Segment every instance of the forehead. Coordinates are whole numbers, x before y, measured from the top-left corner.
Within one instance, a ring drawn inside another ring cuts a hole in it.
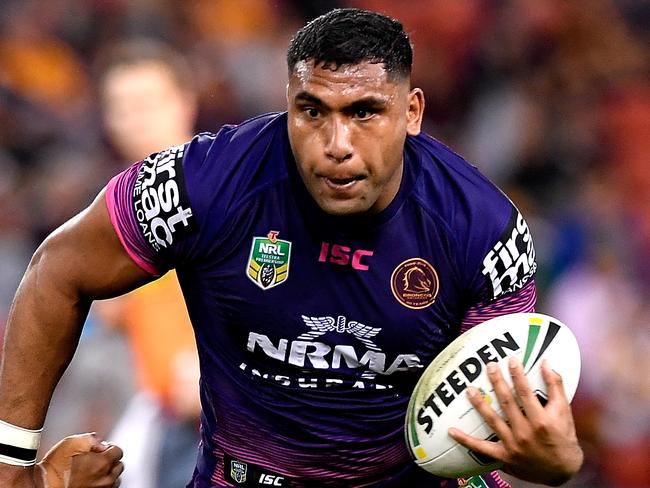
[[[340,65],[335,70],[320,64],[315,66],[313,61],[300,61],[296,65],[289,79],[289,94],[290,98],[300,93],[308,92],[324,101],[329,99],[348,100],[370,95],[381,96],[393,96],[405,82],[394,80],[389,81],[388,74],[382,63],[363,62],[351,65]]]
[[[131,88],[159,86],[169,86],[176,85],[174,75],[169,67],[163,63],[154,60],[135,63],[118,65],[112,68],[106,73],[102,86],[104,91],[110,93],[119,93],[122,91],[127,91]]]

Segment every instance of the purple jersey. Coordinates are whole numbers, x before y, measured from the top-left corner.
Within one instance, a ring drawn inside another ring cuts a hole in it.
[[[288,143],[286,114],[271,114],[221,129],[218,134],[200,134],[187,144],[150,156],[114,178],[108,186],[107,201],[112,222],[126,250],[142,268],[156,275],[176,267],[196,336],[201,366],[202,423],[197,469],[190,486],[201,488],[220,486],[408,486],[414,488],[459,485],[432,476],[416,466],[408,454],[402,429],[410,394],[424,367],[461,331],[492,316],[517,311],[531,311],[535,301],[533,245],[527,225],[512,203],[474,168],[442,144],[424,134],[406,139],[403,180],[397,196],[383,212],[370,216],[341,218],[325,214],[309,195],[300,178]],[[484,476],[484,486],[508,486],[495,475]]]

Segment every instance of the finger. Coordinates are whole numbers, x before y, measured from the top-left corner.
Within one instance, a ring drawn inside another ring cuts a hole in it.
[[[110,443],[109,447],[101,454],[105,455],[112,465],[116,464],[123,456],[123,450],[118,446]]]
[[[491,361],[487,366],[488,377],[492,384],[498,402],[507,420],[516,431],[518,425],[524,421],[523,415],[513,395],[509,385],[506,382],[497,363]],[[505,440],[498,432],[497,433],[500,437]]]
[[[508,444],[512,439],[512,432],[506,421],[493,409],[487,399],[481,394],[477,388],[473,387],[467,387],[466,392],[468,399],[477,412],[481,415],[485,422],[501,440]]]
[[[110,475],[113,479],[117,479],[123,473],[125,468],[123,462],[120,461],[115,464],[110,473]]]
[[[558,403],[562,405],[568,405],[569,403],[564,389],[563,380],[561,376],[551,368],[547,360],[542,360],[541,367],[542,376],[547,387],[548,397],[548,403]]]
[[[118,462],[109,473],[102,477],[98,482],[98,486],[103,487],[107,487],[113,488],[117,486],[121,483],[119,477],[122,473],[124,469],[124,463]]]
[[[477,438],[471,436],[456,428],[451,427],[448,431],[448,433],[455,441],[471,450],[489,457],[497,461],[504,462],[506,451],[501,441],[497,441],[495,442]]]
[[[508,365],[514,388],[517,396],[521,402],[521,406],[527,418],[532,421],[537,419],[544,415],[544,409],[530,386],[528,379],[525,374],[521,362],[513,356],[508,361]]]

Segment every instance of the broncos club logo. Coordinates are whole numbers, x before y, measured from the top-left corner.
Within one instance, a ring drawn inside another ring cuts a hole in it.
[[[414,266],[404,272],[402,279],[403,290],[406,292],[417,293],[425,293],[431,290],[432,282],[427,276],[426,272],[420,266]]]
[[[436,272],[432,265],[422,258],[411,258],[401,263],[396,267],[391,276],[391,290],[398,302],[407,307],[413,309],[423,309],[434,303],[436,297],[439,291],[439,280]]]

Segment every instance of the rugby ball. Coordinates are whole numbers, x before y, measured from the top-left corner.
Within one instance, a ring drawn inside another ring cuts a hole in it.
[[[546,399],[546,385],[541,374],[541,362],[545,358],[552,369],[561,375],[567,398],[571,401],[576,391],[580,373],[580,354],[576,338],[566,325],[551,316],[535,313],[517,313],[494,318],[480,324],[462,334],[442,351],[426,369],[416,385],[407,410],[405,429],[406,440],[416,463],[430,473],[447,478],[465,478],[498,469],[502,464],[460,445],[448,435],[448,428],[455,427],[475,437],[497,441],[496,435],[470,403],[464,391],[468,384],[478,388],[484,399],[504,418],[503,412],[498,403],[486,370],[486,363],[496,362],[512,389],[512,383],[508,369],[508,358],[514,356],[521,361],[531,387],[543,404]]]

